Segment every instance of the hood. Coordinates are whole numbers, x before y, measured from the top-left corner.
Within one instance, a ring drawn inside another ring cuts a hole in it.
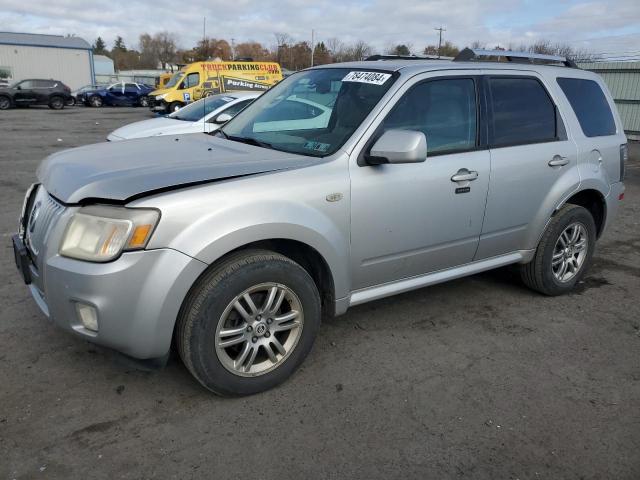
[[[178,136],[167,136],[136,139],[124,142],[95,144],[55,153],[44,160],[38,168],[37,176],[48,192],[64,203],[76,203],[88,199],[99,199],[115,201],[124,201],[132,197],[160,190],[239,176],[263,173],[308,166],[319,163],[323,159],[277,151],[231,141],[201,133]]]
[[[155,96],[164,94],[168,93],[174,89],[172,88],[168,88],[170,89],[164,88],[159,88],[161,89],[156,89],[150,92],[149,95],[150,96]]]
[[[128,139],[164,135],[175,133],[183,133],[191,131],[191,122],[189,122],[163,117],[161,118],[155,118],[132,123],[117,129],[110,134],[118,139]]]

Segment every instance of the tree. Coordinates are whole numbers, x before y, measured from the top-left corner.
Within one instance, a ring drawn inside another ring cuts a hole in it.
[[[460,49],[449,41],[445,41],[438,50],[438,45],[430,45],[426,46],[423,52],[426,55],[432,55],[436,56],[439,55],[445,57],[455,57],[460,51]]]
[[[410,49],[407,45],[403,44],[399,44],[388,49],[387,52],[388,54],[402,56],[407,56],[411,55]]]
[[[346,54],[346,47],[343,41],[334,37],[327,40],[326,45],[328,49],[331,56],[331,60],[334,62],[343,62]]]
[[[267,49],[261,44],[253,41],[246,42],[240,43],[235,47],[235,58],[251,58],[255,61],[267,61],[271,60],[271,52]]]
[[[331,63],[332,59],[331,60],[331,55],[329,51],[322,41],[315,46],[314,51],[314,57],[313,59],[314,65],[321,65]]]
[[[94,43],[92,47],[93,53],[99,55],[104,55],[108,53],[106,49],[106,45],[103,39],[99,36]]]
[[[121,36],[117,36],[116,40],[114,41],[114,45],[112,49],[112,52],[116,50],[118,51],[125,52],[127,51],[123,38]]]
[[[365,42],[360,40],[352,45],[347,47],[343,61],[360,61],[365,59],[372,54],[372,47]]]

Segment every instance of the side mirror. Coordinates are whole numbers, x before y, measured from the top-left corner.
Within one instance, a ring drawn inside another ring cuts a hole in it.
[[[230,114],[226,113],[221,113],[215,118],[214,123],[219,124],[223,124],[227,122],[232,119],[232,116]]]
[[[365,158],[368,164],[373,165],[388,163],[392,164],[425,162],[427,155],[427,143],[426,136],[421,132],[409,130],[388,130],[377,140],[371,148],[370,152]]]
[[[16,90],[22,90],[22,88],[19,84],[17,87],[16,85]]]

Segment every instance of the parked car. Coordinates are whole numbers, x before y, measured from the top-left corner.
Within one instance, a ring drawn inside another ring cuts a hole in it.
[[[106,88],[106,85],[93,84],[91,85],[87,85],[83,86],[78,89],[71,92],[71,97],[67,103],[67,106],[73,106],[77,104],[84,104],[84,94],[87,92],[96,90]]]
[[[589,269],[597,241],[612,223],[623,197],[627,141],[612,99],[600,76],[577,68],[562,58],[515,52],[463,51],[454,61],[388,60],[325,65],[297,72],[267,91],[212,135],[195,134],[92,145],[53,154],[38,168],[38,182],[26,194],[19,233],[13,236],[15,259],[39,307],[54,323],[81,338],[113,348],[134,358],[163,363],[173,342],[187,368],[204,387],[221,395],[246,395],[272,388],[291,375],[309,353],[320,325],[321,315],[341,315],[351,306],[506,265],[518,265],[525,285],[549,297],[570,292]],[[291,100],[304,98],[332,109],[327,123],[310,128]],[[483,55],[503,56],[515,62],[478,62]]]
[[[259,96],[260,92],[237,92],[230,94],[221,94],[212,96],[196,101],[169,115],[151,119],[135,122],[115,130],[107,136],[107,141],[117,141],[135,138],[203,132],[208,133],[215,131],[252,101]]]
[[[87,105],[93,107],[100,107],[104,105],[115,106],[138,106],[147,107],[149,104],[148,94],[154,89],[150,86],[133,82],[118,82],[106,87],[102,87],[84,92],[82,96],[83,102]]]
[[[62,109],[68,101],[70,97],[70,88],[62,82],[57,80],[31,79],[25,79],[17,82],[8,87],[4,88],[0,87],[0,110],[5,110],[12,107],[17,107],[35,105],[47,105],[52,109]]]

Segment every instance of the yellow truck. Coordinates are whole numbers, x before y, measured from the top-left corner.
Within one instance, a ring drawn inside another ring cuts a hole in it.
[[[167,83],[149,94],[151,109],[157,112],[172,112],[191,102],[212,94],[236,91],[261,91],[266,90],[283,79],[280,64],[273,62],[244,62],[204,61],[190,64],[183,67],[180,71],[173,75]]]

